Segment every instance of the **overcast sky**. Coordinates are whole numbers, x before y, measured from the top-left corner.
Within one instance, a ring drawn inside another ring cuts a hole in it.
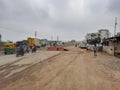
[[[112,34],[114,30],[114,21],[115,17],[118,17],[118,22],[117,31],[119,31],[120,27],[119,23],[120,19],[120,0],[0,0],[0,32],[2,35],[2,40],[7,41],[5,40],[10,40],[15,41],[20,40],[27,39],[27,37],[34,37],[34,32],[37,31],[37,38],[44,38],[51,39],[51,35],[56,40],[58,35],[60,40],[69,40],[73,39],[78,40],[82,40],[87,33],[96,32],[100,29],[109,29]]]

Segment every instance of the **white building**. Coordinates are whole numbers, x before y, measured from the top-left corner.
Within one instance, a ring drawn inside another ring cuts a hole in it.
[[[105,39],[106,39],[110,37],[110,33],[108,29],[100,29],[99,31],[98,29],[99,36],[100,34],[101,42],[102,44],[104,38]]]
[[[100,36],[100,37],[102,41],[105,37],[105,39],[108,38],[109,38],[110,34],[109,35],[109,30],[107,29],[100,29],[98,32]]]

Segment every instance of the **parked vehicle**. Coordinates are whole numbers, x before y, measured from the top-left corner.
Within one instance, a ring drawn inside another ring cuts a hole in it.
[[[8,43],[4,45],[4,54],[6,55],[7,54],[11,54],[15,53],[15,49],[16,47],[14,43]]]
[[[85,43],[80,43],[79,48],[84,49],[88,48],[87,47]]]

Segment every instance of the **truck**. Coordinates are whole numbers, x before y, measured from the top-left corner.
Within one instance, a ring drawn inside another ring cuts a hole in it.
[[[34,45],[39,48],[40,48],[41,44],[40,45],[40,40],[36,38],[33,38],[29,37],[28,40],[28,44],[30,47],[31,49]]]

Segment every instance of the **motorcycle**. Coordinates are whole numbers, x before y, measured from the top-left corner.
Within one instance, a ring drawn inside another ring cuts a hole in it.
[[[36,46],[32,47],[32,53],[35,52],[36,52],[37,48],[36,50]]]

